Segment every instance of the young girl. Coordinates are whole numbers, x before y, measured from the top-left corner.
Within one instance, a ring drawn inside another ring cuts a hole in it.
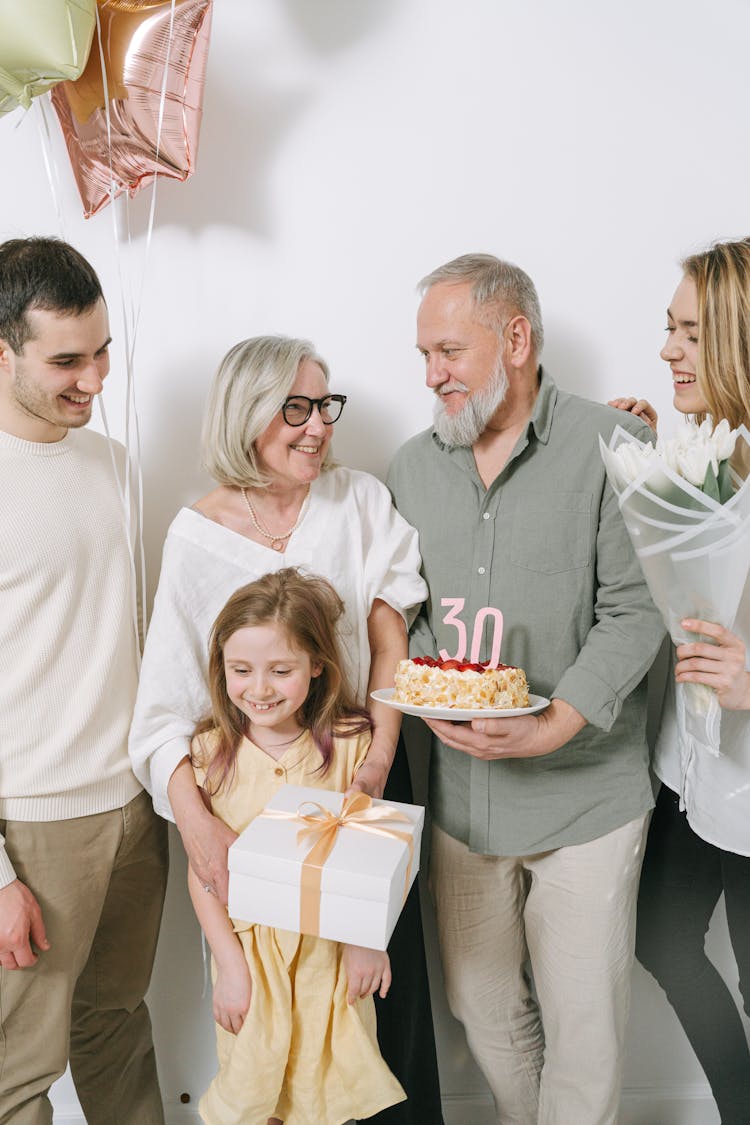
[[[378,1052],[372,993],[386,995],[391,982],[388,954],[230,919],[216,897],[189,871],[189,885],[194,907],[213,953],[213,1011],[217,1026],[218,1073],[200,1103],[201,1118],[212,1125],[329,1125],[368,1117],[403,1100],[405,1094]],[[287,782],[345,792],[366,755],[371,736],[370,718],[349,700],[334,631],[344,605],[328,582],[286,567],[236,591],[215,620],[209,644],[209,680],[213,715],[199,726],[192,744],[193,767],[211,810],[238,834],[261,812],[277,789]]]
[[[665,990],[707,1076],[724,1125],[746,1125],[750,1120],[750,1052],[739,1011],[724,981],[704,951],[705,938],[717,900],[724,893],[729,932],[737,964],[745,1011],[750,1016],[750,678],[747,649],[750,638],[750,586],[747,582],[733,631],[703,620],[683,620],[684,630],[709,637],[713,643],[698,640],[677,646],[675,680],[711,685],[722,707],[720,756],[696,755],[680,749],[677,736],[674,690],[668,689],[653,765],[662,784],[650,828],[641,881],[638,909],[637,956]],[[750,428],[750,239],[719,244],[682,262],[684,274],[667,312],[667,339],[660,356],[670,365],[676,409],[701,421],[705,416]],[[611,404],[639,413],[656,429],[656,414],[648,402],[627,397]],[[746,446],[740,442],[734,468],[747,477]]]

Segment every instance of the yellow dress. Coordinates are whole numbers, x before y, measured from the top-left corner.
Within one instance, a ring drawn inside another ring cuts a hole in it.
[[[348,1005],[341,944],[319,938],[233,920],[252,977],[252,999],[244,1024],[236,1037],[216,1024],[219,1071],[199,1104],[202,1120],[210,1125],[265,1125],[269,1117],[276,1116],[289,1125],[340,1125],[352,1118],[363,1119],[405,1099],[404,1091],[380,1056],[372,996]],[[213,812],[239,834],[262,810],[276,791],[286,783],[344,792],[365,756],[371,739],[369,733],[335,739],[330,769],[322,776],[316,772],[323,759],[306,731],[276,761],[246,738],[239,749],[234,783],[211,800]],[[196,767],[196,778],[201,785],[204,772]],[[408,982],[394,982],[394,987],[407,986]]]

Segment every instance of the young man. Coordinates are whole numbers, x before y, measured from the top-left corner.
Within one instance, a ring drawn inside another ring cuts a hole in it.
[[[437,395],[434,426],[407,442],[394,461],[389,480],[399,512],[417,528],[430,595],[413,635],[412,651],[435,656],[441,648],[455,653],[461,628],[471,641],[475,619],[482,608],[493,605],[504,613],[502,661],[524,667],[533,692],[553,699],[540,714],[465,723],[429,722],[434,734],[430,794],[434,825],[431,872],[448,997],[496,1099],[499,1122],[527,1125],[614,1125],[617,1115],[634,938],[635,904],[645,825],[652,802],[645,735],[645,675],[660,645],[664,628],[648,594],[613,494],[607,485],[598,443],[619,421],[641,437],[650,433],[644,423],[560,391],[538,363],[544,332],[535,287],[523,270],[488,255],[468,255],[442,266],[423,281],[417,344],[425,359],[427,384]],[[530,959],[539,1008],[525,973]],[[484,635],[482,658],[489,657],[492,637]]]
[[[129,767],[127,737],[137,680],[137,640],[133,615],[133,581],[123,506],[107,439],[84,429],[109,368],[110,326],[97,274],[80,254],[61,240],[34,238],[0,244],[0,645],[3,656],[0,702],[0,1123],[40,1125],[53,1119],[47,1090],[69,1063],[88,1124],[161,1125],[163,1117],[148,1013],[143,998],[151,975],[168,868],[165,828]],[[123,470],[123,449],[115,445],[119,473]]]

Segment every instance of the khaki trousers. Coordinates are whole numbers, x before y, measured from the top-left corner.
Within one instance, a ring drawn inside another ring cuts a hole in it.
[[[149,796],[144,792],[120,810],[57,822],[0,821],[0,827],[19,879],[33,891],[40,904],[51,948],[30,969],[0,970],[0,1124],[47,1125],[53,1120],[48,1088],[64,1072],[68,1060],[88,1125],[161,1125],[164,1121],[148,1012],[143,998],[149,983],[161,917],[168,863],[166,823],[154,814]]]
[[[438,932],[449,1004],[454,1015],[464,1024],[469,1045],[493,1093],[500,1125],[612,1125],[617,1119],[622,1072],[623,1040],[628,1015],[634,943],[636,897],[647,821],[647,815],[591,842],[530,856],[498,857],[476,854],[435,826],[433,830],[430,880],[437,911]],[[530,961],[537,1001],[526,969]]]

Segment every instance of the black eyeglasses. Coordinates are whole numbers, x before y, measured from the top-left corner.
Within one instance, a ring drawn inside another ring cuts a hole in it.
[[[322,422],[327,426],[337,421],[347,400],[347,395],[335,394],[316,399],[300,395],[291,396],[286,399],[281,408],[285,422],[292,427],[297,427],[306,423],[311,416],[314,406],[318,409]]]

